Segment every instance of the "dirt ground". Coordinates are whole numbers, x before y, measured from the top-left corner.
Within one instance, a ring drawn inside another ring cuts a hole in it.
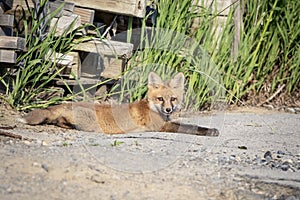
[[[204,137],[165,133],[141,133],[109,136],[101,134],[62,129],[54,126],[30,126],[18,123],[19,114],[1,107],[0,112],[0,160],[0,200],[13,199],[117,199],[251,199],[300,199],[300,131],[299,127],[300,115],[296,114],[280,112],[272,112],[252,108],[244,110],[218,112],[211,114],[198,114],[184,117],[184,122],[218,128],[221,133],[219,137]]]

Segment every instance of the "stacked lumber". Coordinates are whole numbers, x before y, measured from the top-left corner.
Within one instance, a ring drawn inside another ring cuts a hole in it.
[[[13,37],[13,32],[14,16],[9,14],[5,14],[6,11],[12,8],[13,2],[12,0],[2,0],[0,3],[0,62],[1,66],[7,65],[10,66],[16,63],[17,55],[18,51],[22,51],[26,50],[26,47],[24,38],[17,37]]]
[[[50,59],[55,60],[58,67],[63,67],[62,75],[64,76],[66,80],[57,82],[57,84],[65,84],[74,85],[78,84],[78,80],[80,80],[80,84],[95,84],[95,80],[99,80],[99,77],[104,78],[117,78],[123,72],[126,67],[127,60],[130,58],[133,50],[133,45],[131,44],[115,41],[106,40],[106,39],[101,40],[95,35],[94,39],[75,45],[73,52],[66,54],[62,54],[50,51],[49,54],[51,55]],[[63,8],[55,17],[51,22],[49,32],[55,27],[56,29],[55,35],[60,36],[65,32],[66,28],[73,24],[73,30],[84,24],[97,24],[97,19],[95,22],[95,12],[102,12],[101,10],[106,10],[111,11],[109,3],[102,3],[108,1],[84,1],[84,7],[81,2],[56,0],[52,0],[48,2],[48,9],[46,13],[53,12],[64,3]],[[135,6],[139,12],[133,11],[126,11],[127,14],[132,16],[141,14],[145,10],[142,9],[140,1],[135,0],[131,2],[128,0],[117,4],[122,6],[117,9],[114,7],[114,11],[118,13],[123,13],[123,8],[136,3],[139,6]],[[32,0],[28,0],[28,6],[24,0],[10,0],[10,13],[14,13],[14,10],[19,9],[21,5],[23,9],[32,8],[33,8],[38,1]],[[4,38],[0,42],[0,48],[5,45]],[[13,19],[10,27],[12,33]],[[13,58],[17,58],[15,54]]]

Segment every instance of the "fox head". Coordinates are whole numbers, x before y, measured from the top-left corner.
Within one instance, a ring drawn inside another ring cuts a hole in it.
[[[183,101],[184,89],[184,77],[183,73],[179,73],[173,77],[174,78],[168,81],[163,81],[156,73],[152,72],[150,72],[148,78],[148,99],[149,105],[151,110],[160,114],[166,119],[169,119],[169,116],[175,111],[179,109],[180,109],[182,101]]]

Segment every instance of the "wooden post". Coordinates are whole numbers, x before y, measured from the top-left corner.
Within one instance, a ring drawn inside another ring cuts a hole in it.
[[[238,4],[233,6],[235,6],[234,17],[234,35],[232,47],[231,52],[231,57],[233,58],[234,62],[237,60],[239,47],[240,45],[240,39],[241,35],[240,35],[243,30],[243,20],[242,18],[244,10],[244,2],[243,0],[239,0],[236,4]],[[231,0],[234,2],[237,0]]]

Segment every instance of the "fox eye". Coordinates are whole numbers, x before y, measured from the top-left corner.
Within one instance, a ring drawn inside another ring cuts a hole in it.
[[[162,101],[163,101],[163,97],[157,97],[157,100]]]
[[[178,98],[172,97],[170,97],[172,98],[169,100],[174,101]]]

